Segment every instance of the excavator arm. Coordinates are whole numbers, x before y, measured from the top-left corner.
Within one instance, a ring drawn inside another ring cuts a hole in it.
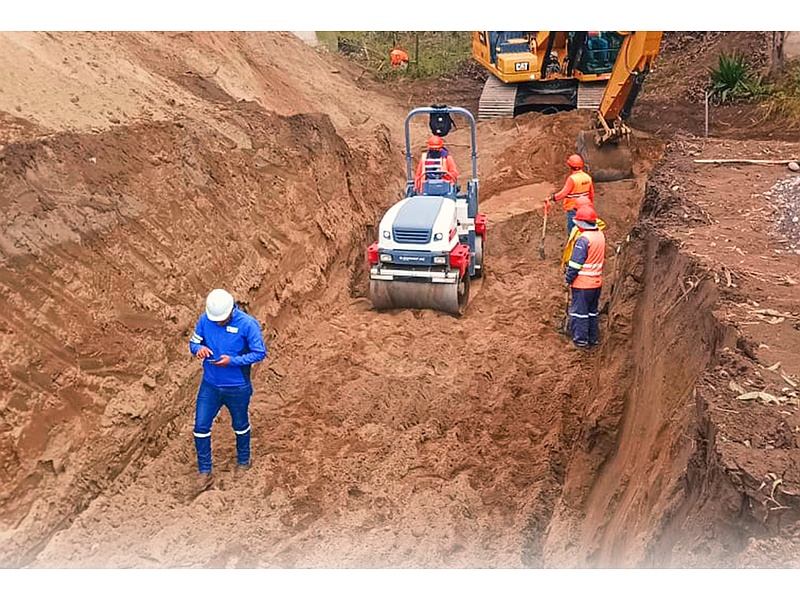
[[[577,152],[583,157],[587,169],[595,181],[612,181],[633,177],[633,159],[630,144],[631,130],[625,121],[629,115],[637,95],[647,74],[652,70],[653,63],[659,52],[663,32],[636,31],[632,32],[619,32],[624,38],[599,105],[594,114],[592,129],[580,133],[577,142]]]
[[[654,61],[659,52],[663,32],[636,31],[634,32],[622,32],[625,36],[603,96],[596,114],[596,119],[599,125],[595,143],[600,145],[610,140],[630,136],[630,130],[622,119],[627,117],[639,91],[646,75],[650,72]]]

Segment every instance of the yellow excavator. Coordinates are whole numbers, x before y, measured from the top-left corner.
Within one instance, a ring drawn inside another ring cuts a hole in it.
[[[650,73],[660,49],[663,32],[640,31],[584,32],[501,32],[473,31],[472,56],[490,72],[479,103],[479,120],[501,117],[512,117],[535,110],[546,113],[555,111],[586,108],[593,111],[592,129],[580,133],[577,143],[577,152],[583,156],[587,168],[596,181],[611,181],[632,176],[632,162],[629,144],[631,131],[626,122],[646,75]]]
[[[490,72],[480,100],[478,120],[501,117],[513,117],[526,112],[537,111],[547,113],[578,108],[597,108],[625,36],[619,32],[575,32],[553,31],[521,32],[495,31],[477,31],[472,34],[472,57]]]

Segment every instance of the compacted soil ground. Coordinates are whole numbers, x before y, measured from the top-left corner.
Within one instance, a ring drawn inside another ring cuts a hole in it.
[[[409,108],[439,102],[476,110],[482,83],[471,76],[450,81],[380,84],[340,56],[311,48],[289,33],[0,33],[0,261],[0,564],[6,567],[507,568],[546,567],[800,567],[798,431],[800,237],[800,183],[785,164],[707,163],[706,159],[798,159],[797,130],[759,119],[754,108],[715,107],[710,137],[704,137],[703,106],[692,98],[700,63],[714,64],[720,44],[742,44],[759,34],[673,36],[636,106],[633,179],[597,183],[596,208],[608,225],[600,348],[588,354],[574,349],[560,330],[567,299],[559,260],[566,229],[559,214],[547,222],[544,260],[539,255],[543,198],[561,186],[566,158],[591,116],[580,111],[478,123],[480,206],[489,218],[484,277],[475,282],[467,312],[461,319],[425,310],[373,311],[367,293],[365,250],[384,211],[401,196],[405,181],[403,122]],[[188,341],[208,290],[224,286],[262,323],[270,356],[254,369],[253,468],[237,474],[229,416],[223,410],[213,429],[215,486],[197,494],[192,426],[201,366],[188,352]],[[447,139],[464,174],[469,170],[469,130],[462,123]],[[412,126],[414,153],[423,149],[425,123]]]

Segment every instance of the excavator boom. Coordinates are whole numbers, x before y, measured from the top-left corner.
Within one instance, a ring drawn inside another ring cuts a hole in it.
[[[635,31],[623,33],[624,39],[599,106],[595,113],[591,130],[580,132],[577,143],[577,151],[583,157],[587,169],[596,181],[612,181],[633,176],[633,160],[630,145],[631,130],[625,121],[628,117],[646,76],[652,69],[654,61],[659,52],[663,32]]]
[[[663,32],[636,31],[627,32],[596,114],[601,125],[605,124],[604,129],[609,129],[612,124],[628,116],[646,75],[652,70],[653,63],[659,52]],[[597,140],[600,144],[609,139],[607,131],[604,139]]]

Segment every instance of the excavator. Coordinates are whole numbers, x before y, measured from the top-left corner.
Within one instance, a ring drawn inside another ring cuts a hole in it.
[[[514,117],[532,110],[547,113],[578,108],[597,108],[625,37],[620,32],[573,32],[545,31],[531,32],[477,31],[472,33],[472,57],[490,72],[479,102],[478,120],[502,117]]]
[[[488,69],[490,74],[481,96],[478,119],[515,116],[534,110],[545,112],[585,108],[593,110],[592,129],[580,132],[577,142],[577,153],[583,157],[587,170],[596,181],[612,181],[632,176],[632,161],[629,143],[631,132],[625,121],[629,116],[639,91],[659,52],[663,31],[570,32],[480,32],[473,32],[472,54],[474,59]]]

